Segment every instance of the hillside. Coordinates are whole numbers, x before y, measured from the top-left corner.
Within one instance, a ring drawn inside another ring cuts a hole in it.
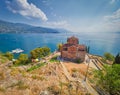
[[[88,90],[79,82],[75,80],[71,80],[66,76],[64,69],[61,63],[57,61],[50,61],[51,57],[55,56],[53,54],[45,58],[46,60],[44,63],[42,62],[31,64],[21,66],[17,66],[16,68],[12,62],[8,62],[2,63],[0,61],[0,95],[84,95],[88,94]],[[73,79],[75,78],[77,79],[80,77],[78,72],[73,70],[71,73],[71,74],[73,73],[74,75]]]
[[[0,20],[0,33],[59,33],[58,30],[50,28],[40,27],[33,26],[21,23],[13,23],[5,21]]]

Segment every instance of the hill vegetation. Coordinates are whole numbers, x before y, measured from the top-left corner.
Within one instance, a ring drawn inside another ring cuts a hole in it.
[[[102,58],[102,60],[104,64],[102,70],[93,70],[92,73],[92,77],[90,81],[92,81],[92,85],[94,85],[94,87],[96,90],[97,91],[98,91],[100,95],[120,95],[120,69],[119,71],[120,67],[120,57],[119,52],[116,56],[116,57],[114,56],[110,53],[106,52]]]
[[[30,51],[30,56],[29,56],[25,54],[20,54],[18,58],[15,60],[11,60],[13,59],[13,55],[8,52],[4,54],[0,52],[0,82],[1,80],[0,84],[0,95],[91,95],[90,90],[91,89],[86,88],[85,83],[86,82],[81,82],[84,80],[86,73],[87,65],[84,64],[80,64],[70,63],[65,62],[64,64],[58,60],[59,52],[54,53],[50,53],[50,48],[48,47],[40,47]],[[104,60],[103,68],[100,70],[96,70],[92,68],[88,68],[88,73],[87,80],[86,85],[88,86],[87,84],[92,85],[93,88],[102,95],[119,95],[120,93],[120,75],[119,77],[120,71],[119,73],[120,66],[118,61],[120,57],[119,53],[115,58],[112,54],[108,53],[105,53],[103,58]],[[109,64],[109,61],[113,63],[113,65]],[[81,66],[85,66],[85,68],[81,67]],[[58,51],[59,49],[59,44],[58,46]],[[80,70],[79,66],[82,68]],[[65,64],[66,68],[64,65]],[[80,80],[78,81],[75,80]]]

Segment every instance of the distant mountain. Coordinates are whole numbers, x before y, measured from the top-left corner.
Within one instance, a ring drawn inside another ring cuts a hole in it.
[[[33,27],[26,30],[30,32],[31,33],[35,33],[33,32],[38,33],[60,33],[55,29],[50,28],[38,27]]]
[[[21,23],[13,23],[5,21],[0,20],[0,33],[59,33],[59,31],[55,29],[42,27],[38,27],[25,24]]]

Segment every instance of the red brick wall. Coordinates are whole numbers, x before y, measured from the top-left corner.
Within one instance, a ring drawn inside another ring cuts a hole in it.
[[[80,51],[81,49],[81,47],[79,47],[78,43],[79,43],[77,38],[71,37],[72,38],[68,38],[67,43],[68,44],[63,45],[62,49],[61,50],[61,57],[67,59],[73,60],[80,59],[83,61],[84,61],[85,57],[86,51]],[[83,48],[84,48],[84,47],[83,46]],[[65,49],[66,48],[68,49]],[[80,50],[79,50],[79,49],[80,49]]]

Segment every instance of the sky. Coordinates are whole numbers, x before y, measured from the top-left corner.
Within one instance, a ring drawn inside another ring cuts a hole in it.
[[[0,20],[3,20],[18,23],[23,23],[32,25],[37,26],[49,27],[54,28],[61,28],[69,30],[73,32],[119,32],[120,30],[120,0],[0,0]]]

